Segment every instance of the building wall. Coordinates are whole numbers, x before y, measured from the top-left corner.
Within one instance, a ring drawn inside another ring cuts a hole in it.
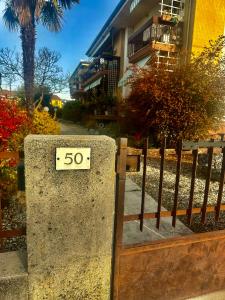
[[[133,32],[137,31],[140,28],[149,20],[155,15],[158,15],[159,13],[159,11],[160,7],[158,3],[157,5],[150,9],[150,11],[146,12],[146,13],[145,17],[141,19],[138,23],[136,23],[133,29]]]
[[[225,30],[225,0],[196,0],[196,6],[194,24],[192,44],[192,50],[195,54],[202,50],[203,47],[209,45],[209,40],[213,40],[217,39],[219,35],[223,35]]]
[[[124,31],[122,28],[116,35],[114,38],[113,45],[114,55],[120,57],[120,70],[119,75],[121,76],[122,72],[123,74],[124,58]]]
[[[122,29],[114,38],[113,45],[114,55],[120,57],[124,54],[122,52],[123,38],[123,34]]]
[[[121,69],[122,72],[120,78],[124,77],[123,76],[127,71],[131,64],[129,63],[128,52],[128,40],[131,35],[132,34],[137,31],[148,21],[155,15],[157,15],[159,11],[159,6],[158,4],[156,5],[148,11],[147,10],[145,16],[138,21],[133,27],[128,27],[126,28],[124,37],[125,37],[124,41],[125,45],[124,50],[124,57],[123,62],[124,60],[124,65],[123,69]],[[131,91],[131,89],[129,85],[125,85],[122,87],[120,87],[122,97],[126,99],[129,95]]]
[[[52,98],[54,99],[51,99],[51,105],[54,107],[62,108],[63,107],[63,103],[62,100],[56,99]]]

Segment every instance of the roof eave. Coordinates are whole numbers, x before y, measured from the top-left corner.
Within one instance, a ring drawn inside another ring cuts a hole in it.
[[[86,53],[87,56],[93,56],[93,53],[95,49],[98,45],[97,46],[98,42],[101,43],[101,38],[104,38],[104,33],[107,34],[110,30],[110,25],[112,26],[115,18],[121,10],[125,4],[126,4],[127,0],[121,0],[118,4],[115,9],[106,22],[97,36],[89,48]]]

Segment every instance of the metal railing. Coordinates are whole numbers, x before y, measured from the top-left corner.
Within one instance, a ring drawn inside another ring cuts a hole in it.
[[[181,28],[172,26],[160,24],[153,24],[145,29],[129,40],[128,51],[128,55],[129,57],[133,55],[140,50],[148,45],[153,41],[162,43],[166,44],[170,44],[179,45],[180,43],[180,38],[181,34],[180,29]]]
[[[119,220],[118,222],[120,226],[123,226],[123,222],[136,221],[140,220],[140,230],[143,231],[143,221],[149,219],[156,219],[156,226],[159,230],[161,218],[165,217],[172,217],[172,226],[176,227],[177,216],[186,216],[188,225],[191,225],[193,215],[200,214],[201,224],[205,225],[207,218],[207,213],[214,213],[215,222],[218,222],[220,217],[220,213],[225,210],[225,204],[222,203],[223,197],[225,174],[225,141],[221,140],[201,141],[196,142],[186,141],[179,141],[176,148],[174,151],[176,158],[176,173],[174,185],[173,207],[171,211],[162,210],[162,196],[164,180],[164,171],[166,151],[170,150],[166,148],[166,139],[164,138],[159,150],[160,158],[160,173],[158,185],[157,211],[148,213],[145,212],[146,173],[147,167],[147,158],[151,157],[152,150],[148,148],[148,139],[145,140],[144,149],[140,150],[143,156],[142,195],[141,200],[141,209],[139,214],[128,215],[124,215],[125,184],[126,180],[127,160],[131,154],[133,156],[135,155],[128,152],[127,139],[121,139],[117,157],[117,166],[116,170],[117,176],[117,205],[118,209],[117,214]],[[178,205],[181,173],[182,155],[184,151],[188,151],[192,153],[190,187],[188,204],[186,209],[178,209]],[[194,202],[196,178],[198,163],[198,158],[200,149],[206,149],[207,162],[204,193],[201,207],[194,207]],[[210,188],[210,184],[212,175],[213,156],[215,148],[222,154],[221,167],[219,178],[219,186],[217,194],[217,200],[214,206],[208,204]]]
[[[83,83],[87,82],[88,80],[98,73],[110,70],[110,62],[114,61],[118,61],[120,59],[116,57],[112,57],[110,58],[94,58],[92,62],[84,74],[82,74],[82,79]],[[119,69],[119,64],[118,67]]]

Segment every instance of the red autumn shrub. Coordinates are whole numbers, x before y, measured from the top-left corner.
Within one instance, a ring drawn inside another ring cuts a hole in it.
[[[6,100],[0,100],[0,152],[4,151],[9,149],[10,140],[13,135],[14,134],[19,131],[22,126],[26,126],[28,119],[27,113],[21,109],[16,101]],[[0,160],[0,197],[5,205],[10,198],[15,192],[16,190],[16,163],[14,160],[10,160],[6,159],[7,160]]]
[[[0,150],[2,151],[6,149],[7,149],[9,140],[14,133],[19,130],[20,126],[24,125],[28,120],[28,117],[26,112],[20,108],[17,102],[16,101],[6,100],[1,100],[0,103]]]

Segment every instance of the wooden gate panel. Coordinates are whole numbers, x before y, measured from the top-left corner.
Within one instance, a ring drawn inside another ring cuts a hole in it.
[[[173,239],[161,242],[157,242],[147,245],[143,245],[121,250],[119,261],[118,296],[118,300],[167,300],[184,299],[209,293],[219,290],[225,289],[225,261],[224,257],[225,245],[225,230],[219,232],[207,233],[178,238]]]

